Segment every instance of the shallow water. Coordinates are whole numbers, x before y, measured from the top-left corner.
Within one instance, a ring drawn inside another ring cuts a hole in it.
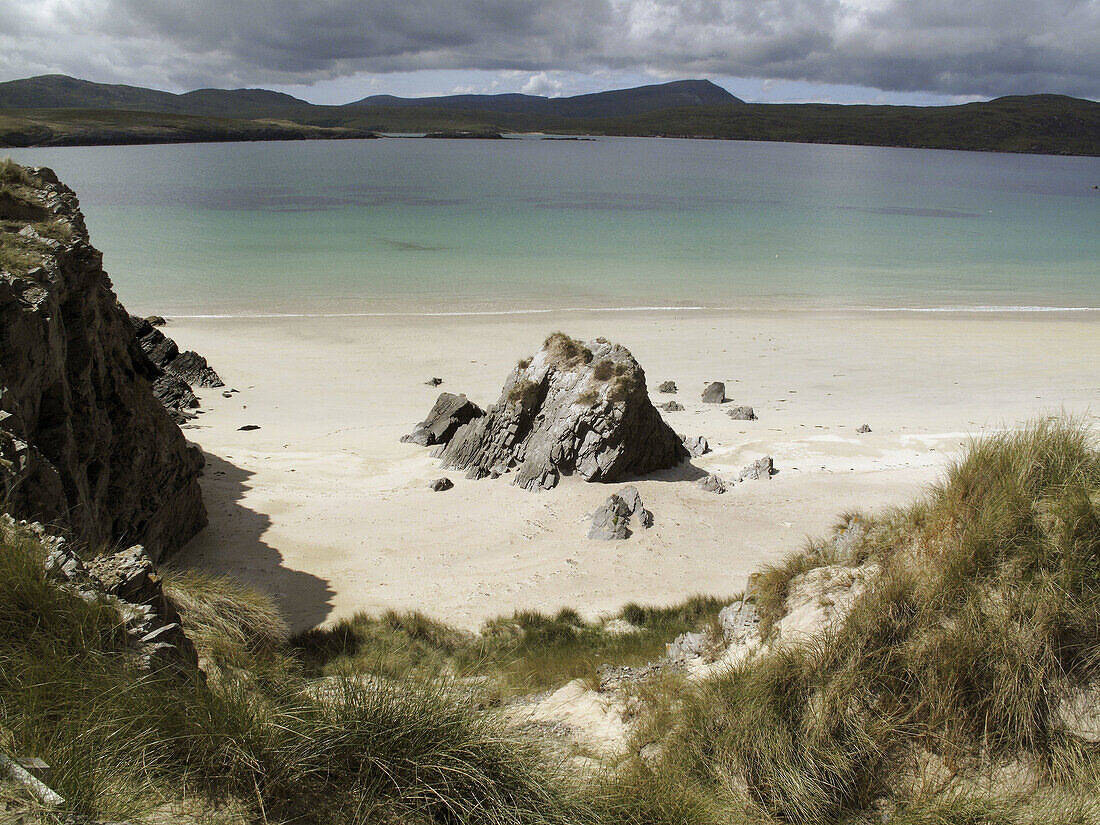
[[[823,309],[1059,309],[1100,305],[1100,159],[797,144],[649,139],[447,141],[406,138],[363,141],[66,148],[10,150],[19,162],[53,167],[80,196],[92,236],[123,300],[133,311],[179,315],[527,312],[553,308],[726,307]]]

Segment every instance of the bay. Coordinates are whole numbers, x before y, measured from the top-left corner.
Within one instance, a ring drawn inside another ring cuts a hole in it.
[[[1100,306],[1100,159],[841,146],[632,138],[552,140],[530,137],[493,141],[398,138],[361,141],[10,149],[17,162],[50,166],[79,194],[92,237],[123,301],[132,311],[179,315],[533,312],[564,308],[680,307],[835,310],[1060,309]]]

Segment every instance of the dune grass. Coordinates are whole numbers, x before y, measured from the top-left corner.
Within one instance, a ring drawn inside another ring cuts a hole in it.
[[[175,577],[169,590],[194,623],[201,656],[250,667],[247,674],[229,672],[206,682],[139,670],[128,650],[117,612],[108,604],[86,602],[46,580],[36,540],[5,527],[0,538],[0,725],[6,745],[20,756],[38,756],[54,767],[53,784],[72,813],[119,819],[143,817],[164,803],[185,798],[205,800],[210,807],[230,802],[240,807],[249,821],[545,823],[572,821],[571,804],[555,769],[530,741],[510,731],[494,714],[477,708],[467,695],[444,681],[370,679],[348,675],[326,678],[323,691],[303,677],[298,663],[276,644],[284,629],[262,597],[248,593],[244,604],[230,606],[242,592],[224,580],[187,574]]]
[[[979,440],[927,496],[910,507],[867,520],[855,541],[811,544],[803,554],[767,571],[759,584],[760,608],[772,623],[798,575],[823,564],[875,562],[882,567],[843,623],[807,644],[781,647],[769,656],[756,657],[709,681],[685,698],[662,770],[684,777],[714,796],[741,791],[762,815],[793,822],[824,822],[864,813],[885,802],[907,812],[900,822],[991,822],[1044,821],[1037,809],[1009,802],[1012,772],[1024,768],[1028,783],[1065,797],[1068,821],[1098,821],[1097,750],[1066,734],[1057,715],[1058,701],[1070,691],[1100,679],[1100,455],[1088,430],[1072,422],[1046,419],[1022,431]],[[985,787],[985,795],[928,793],[920,775],[921,759],[931,755],[948,787]]]
[[[613,616],[587,622],[576,611],[566,608],[553,615],[528,610],[488,620],[478,634],[459,631],[416,612],[388,611],[379,616],[361,614],[299,635],[292,643],[311,676],[353,672],[369,672],[397,679],[409,673],[428,678],[447,676],[480,684],[488,697],[505,697],[551,689],[580,677],[593,686],[598,685],[601,665],[642,665],[662,657],[666,644],[682,633],[714,627],[719,610],[730,600],[696,595],[679,604],[658,607],[629,604]]]

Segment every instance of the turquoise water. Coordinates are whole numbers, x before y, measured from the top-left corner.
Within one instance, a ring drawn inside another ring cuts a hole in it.
[[[528,311],[548,308],[677,306],[835,309],[1100,307],[1100,170],[1100,159],[769,143],[616,138],[592,140],[435,141],[419,139],[10,150],[19,162],[51,166],[80,196],[92,236],[124,302],[134,311],[180,315],[229,314]]]

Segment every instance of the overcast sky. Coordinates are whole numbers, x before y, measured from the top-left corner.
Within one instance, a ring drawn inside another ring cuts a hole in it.
[[[709,78],[746,100],[935,103],[988,98],[1006,94],[1050,92],[1100,99],[1100,0],[389,0],[0,0],[0,81],[51,73],[179,91],[205,87],[262,87],[279,89],[317,103],[344,103],[376,92],[409,95],[519,91],[548,95],[574,94],[683,78]]]

